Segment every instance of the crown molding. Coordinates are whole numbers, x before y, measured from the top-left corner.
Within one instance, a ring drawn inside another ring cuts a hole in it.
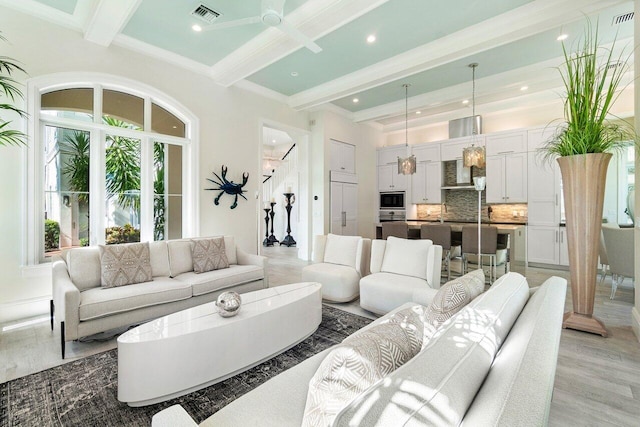
[[[113,40],[112,44],[152,57],[198,74],[209,76],[209,67],[198,62],[169,51],[149,44],[123,34],[118,34]]]
[[[235,87],[249,91],[259,95],[282,103],[286,105],[288,101],[288,97],[281,93],[265,87],[245,79],[246,80],[241,80],[236,83]]]
[[[354,114],[351,112],[343,108],[331,103],[325,103],[327,104],[322,104],[306,110],[310,112],[325,111],[332,112],[345,118],[352,121],[354,120]]]
[[[32,0],[0,0],[0,5],[38,18],[64,27],[78,31],[83,31],[88,13],[86,13],[95,7],[95,1],[79,1],[73,14],[69,14],[45,4]]]
[[[296,109],[303,109],[351,95],[463,58],[476,53],[558,27],[560,25],[583,18],[585,14],[591,14],[623,2],[616,0],[537,0],[513,10],[486,20],[426,44],[339,78],[291,96],[291,106]]]

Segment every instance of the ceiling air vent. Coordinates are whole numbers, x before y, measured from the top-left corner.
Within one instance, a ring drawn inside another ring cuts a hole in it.
[[[634,12],[629,12],[624,14],[618,15],[613,18],[612,25],[615,26],[633,20],[634,16]]]
[[[217,12],[202,4],[201,4],[190,14],[196,17],[209,24],[210,24],[222,14]]]

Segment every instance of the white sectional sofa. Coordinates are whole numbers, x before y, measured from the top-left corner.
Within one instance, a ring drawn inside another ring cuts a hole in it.
[[[99,247],[74,248],[53,259],[53,292],[51,304],[51,328],[54,328],[54,319],[61,324],[62,359],[65,353],[65,342],[120,327],[137,324],[204,303],[214,301],[220,293],[230,290],[242,293],[269,287],[266,276],[267,258],[246,253],[236,246],[233,236],[224,236],[225,250],[229,267],[198,274],[194,273],[190,239],[149,242],[152,281],[108,288],[101,287],[101,262]]]
[[[479,296],[442,325],[418,354],[387,376],[375,383],[339,412],[332,426],[386,427],[401,426],[512,426],[529,427],[546,425],[550,409],[566,293],[566,279],[551,277],[541,287],[530,290],[525,278],[517,273],[508,273],[497,280],[491,288]],[[310,380],[331,348],[287,370],[229,404],[199,425],[208,427],[297,426],[302,424]],[[196,426],[183,408],[177,404],[155,415],[151,424],[155,427]],[[409,303],[370,324],[367,329],[388,319],[399,310],[416,304]]]

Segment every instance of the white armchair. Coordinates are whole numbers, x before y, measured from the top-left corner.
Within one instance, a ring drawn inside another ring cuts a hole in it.
[[[356,236],[344,236],[329,234],[327,236],[321,235],[314,237],[313,258],[313,264],[303,268],[302,273],[302,281],[318,282],[322,284],[322,296],[324,300],[335,302],[347,302],[356,299],[359,295],[359,280],[368,274],[371,240]]]
[[[442,264],[442,247],[434,244],[429,239],[412,240],[390,237],[386,240],[373,240],[371,248],[371,259],[370,268],[371,274],[360,279],[360,304],[362,308],[377,314],[385,314],[405,303],[413,301],[415,292],[420,295],[420,303],[429,304],[439,289]]]
[[[634,279],[634,228],[624,228],[602,227],[602,234],[604,239],[609,266],[609,270],[612,275],[612,289],[610,299],[614,299],[617,288],[626,277]]]

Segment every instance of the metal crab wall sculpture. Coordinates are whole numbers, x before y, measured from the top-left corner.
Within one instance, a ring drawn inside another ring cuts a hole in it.
[[[214,202],[215,205],[219,205],[219,201],[224,193],[235,196],[234,202],[230,207],[231,210],[237,207],[238,197],[239,196],[247,200],[247,199],[242,193],[247,191],[242,189],[247,183],[249,176],[248,172],[243,173],[243,180],[242,184],[237,184],[226,179],[227,167],[222,164],[221,173],[221,177],[214,172],[212,172],[218,181],[207,178],[207,180],[217,185],[217,188],[209,188],[204,190],[220,191],[220,193],[215,197]]]

